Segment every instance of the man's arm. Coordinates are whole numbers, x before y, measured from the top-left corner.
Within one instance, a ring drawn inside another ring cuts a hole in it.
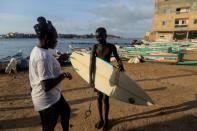
[[[117,50],[114,44],[113,46],[113,54],[117,61],[119,70],[122,71],[124,71],[124,67],[122,62],[117,52]]]
[[[96,45],[94,45],[91,52],[90,59],[89,72],[89,82],[90,86],[93,86],[94,82],[94,78],[95,68],[95,63],[96,65],[95,61],[96,63],[96,58],[95,54],[96,50]]]

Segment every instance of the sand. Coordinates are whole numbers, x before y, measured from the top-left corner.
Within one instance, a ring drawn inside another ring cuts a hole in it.
[[[124,63],[124,64],[127,73],[140,84],[143,89],[149,94],[156,104],[148,107],[146,106],[137,106],[124,103],[112,98],[110,100],[109,126],[109,130],[114,131],[188,131],[197,131],[197,118],[192,115],[197,112],[197,66],[169,65],[148,63],[132,64]],[[37,131],[41,130],[40,119],[37,112],[34,111],[30,95],[30,90],[28,76],[28,71],[20,71],[14,76],[0,73],[0,130],[33,131]],[[98,119],[98,115],[96,99],[96,95],[91,88],[89,88],[87,83],[73,70],[72,66],[61,67],[63,70],[69,72],[73,75],[73,79],[69,81],[65,79],[61,84],[62,93],[72,108],[72,113],[70,121],[70,131],[97,131],[94,126]],[[85,112],[88,108],[92,97],[94,94],[91,108],[92,112],[91,116],[85,119]],[[197,54],[193,54],[186,56],[184,58],[197,59]],[[62,131],[59,121],[54,131]]]

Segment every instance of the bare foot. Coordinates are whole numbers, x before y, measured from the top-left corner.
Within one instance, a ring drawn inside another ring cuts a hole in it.
[[[103,131],[107,131],[108,129],[108,122],[105,122],[103,126]]]
[[[99,121],[95,124],[95,128],[100,129],[102,127],[103,127],[104,122],[105,121],[101,120]]]

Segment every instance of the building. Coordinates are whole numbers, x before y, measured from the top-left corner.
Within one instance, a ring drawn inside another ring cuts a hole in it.
[[[153,24],[151,32],[147,33],[146,32],[145,39],[155,41],[157,40],[162,41],[169,41],[184,40],[188,40],[197,39],[197,0],[155,0],[155,11],[154,15]]]

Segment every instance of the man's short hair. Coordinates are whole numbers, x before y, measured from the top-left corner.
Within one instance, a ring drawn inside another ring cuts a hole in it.
[[[106,34],[107,36],[107,32],[105,28],[104,27],[100,27],[96,29],[96,34],[95,32],[96,36],[97,36],[101,34]]]

